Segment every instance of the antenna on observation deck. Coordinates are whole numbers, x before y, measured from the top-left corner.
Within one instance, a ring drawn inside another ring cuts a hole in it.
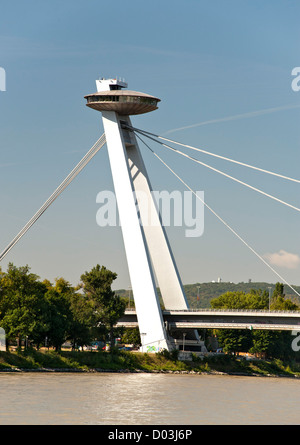
[[[103,91],[116,90],[120,90],[123,88],[127,88],[128,84],[126,83],[124,78],[109,78],[107,79],[103,77],[97,80],[96,79],[96,83],[97,91],[99,92]]]

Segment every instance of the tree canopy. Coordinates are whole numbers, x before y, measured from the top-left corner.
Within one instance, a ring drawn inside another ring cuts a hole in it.
[[[291,347],[291,332],[260,330],[252,330],[224,329],[215,331],[219,342],[225,352],[235,354],[240,352],[261,353],[267,356],[285,358],[290,358],[296,354]],[[276,283],[273,294],[269,303],[269,294],[267,291],[253,290],[247,293],[243,292],[227,292],[220,296],[211,300],[211,307],[217,309],[242,309],[267,310],[270,302],[270,310],[299,310],[299,306],[289,299],[285,298],[283,283]]]
[[[111,347],[113,346],[114,332],[114,326],[119,319],[123,314],[125,310],[125,302],[117,295],[112,291],[111,286],[113,282],[117,277],[117,274],[110,271],[103,266],[98,265],[92,269],[92,270],[81,275],[82,284],[82,288],[87,299],[92,305],[94,309],[94,322],[96,326],[104,326],[110,335]]]
[[[38,348],[42,345],[53,346],[56,350],[60,349],[62,344],[67,340],[71,341],[73,346],[82,346],[88,344],[100,334],[105,337],[109,331],[113,341],[113,327],[115,323],[125,310],[125,303],[111,289],[111,285],[118,275],[102,266],[96,265],[91,271],[81,275],[82,283],[75,289],[68,281],[61,277],[56,279],[54,285],[48,280],[40,281],[40,277],[30,272],[29,265],[18,267],[9,262],[7,272],[0,271],[0,325],[5,331],[7,341],[18,339],[19,346],[22,339]]]
[[[218,309],[268,309],[268,300],[269,296],[267,291],[255,290],[251,290],[249,294],[241,291],[235,292],[227,292],[219,297],[215,298],[211,300],[211,307]]]

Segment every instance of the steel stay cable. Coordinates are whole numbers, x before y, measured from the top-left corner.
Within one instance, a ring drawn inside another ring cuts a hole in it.
[[[137,131],[141,132],[145,136],[150,135],[160,139],[162,139],[175,144],[180,145],[187,148],[198,151],[211,156],[224,160],[249,168],[265,173],[282,178],[283,179],[291,181],[298,183],[300,183],[300,180],[283,175],[264,169],[245,163],[238,161],[234,160],[230,158],[215,154],[205,150],[175,141],[172,140],[155,134],[144,130],[138,129],[134,127],[128,127],[135,131]]]
[[[0,262],[4,257],[18,241],[37,220],[62,192],[72,181],[78,174],[87,164],[97,152],[105,143],[105,137],[103,134],[99,139],[88,152],[75,167],[60,185],[53,193],[43,205],[22,229],[13,240],[0,255]],[[101,144],[100,148],[97,144]]]
[[[300,212],[300,208],[299,208],[280,199],[259,189],[236,178],[211,166],[203,162],[184,153],[179,150],[172,147],[160,141],[155,140],[155,139],[148,135],[142,133],[138,130],[134,130],[137,132],[144,135],[146,137],[179,154],[185,157],[214,171],[232,180],[241,184],[257,192],[291,208],[292,208],[297,211]]]
[[[137,134],[137,136],[146,146],[153,154],[167,169],[187,188],[195,195],[195,197],[201,201],[205,207],[207,207],[217,218],[223,224],[247,247],[275,274],[292,290],[300,297],[300,294],[293,287],[293,286],[286,281],[268,262],[264,260],[264,258],[242,238],[230,225],[211,208],[192,188],[172,170],[172,168],[168,166],[165,161],[150,148],[148,144],[141,138]]]
[[[96,142],[86,154],[79,162],[69,174],[62,182],[52,194],[39,209],[27,223],[2,252],[0,255],[0,262],[7,254],[22,237],[42,215],[49,207],[55,200],[66,188],[95,155],[98,151],[102,148],[106,141],[105,134],[103,134]]]

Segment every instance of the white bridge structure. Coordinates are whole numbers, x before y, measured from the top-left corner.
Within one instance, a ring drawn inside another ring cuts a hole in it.
[[[292,331],[293,334],[300,332],[300,312],[294,311],[279,311],[231,309],[188,309],[184,310],[162,310],[162,314],[166,329],[169,336],[169,340],[173,348],[198,351],[205,351],[205,347],[204,342],[194,340],[188,335],[191,330],[196,329],[240,329],[282,331]],[[116,325],[128,328],[133,328],[138,327],[138,323],[136,310],[132,309],[127,309],[124,315]],[[147,345],[144,351],[151,350]]]
[[[135,311],[127,311],[118,324],[129,327],[139,326],[142,344],[141,349],[155,352],[161,349],[172,349],[178,346],[183,336],[187,347],[200,350],[206,347],[200,340],[197,329],[202,328],[277,329],[297,330],[300,325],[300,313],[282,314],[259,312],[254,313],[226,311],[190,311],[171,248],[161,221],[161,217],[153,199],[152,188],[136,137],[139,134],[153,139],[156,135],[134,128],[131,123],[130,115],[142,114],[156,110],[159,99],[144,93],[123,89],[127,87],[126,83],[117,79],[101,79],[96,82],[98,92],[86,96],[87,106],[101,112],[121,224],[129,271],[135,304]],[[138,192],[143,192],[151,206],[152,224],[146,224],[149,209],[139,202]],[[164,306],[167,310],[162,311],[157,291],[155,277],[160,291]],[[263,259],[242,239],[228,226],[264,263]],[[157,158],[161,161],[192,191],[154,152]],[[160,142],[164,146],[175,151],[172,147]],[[269,195],[273,199],[279,200]],[[266,194],[257,189],[261,193]]]
[[[160,215],[153,198],[152,188],[134,131],[129,131],[132,127],[130,116],[150,112],[157,109],[158,98],[144,93],[122,89],[128,85],[115,79],[101,79],[96,82],[98,92],[86,96],[87,106],[101,112],[118,208],[131,283],[143,349],[146,343],[149,350],[171,349],[169,338],[165,327],[156,286],[159,286],[164,305],[171,309],[189,309],[181,281],[166,233],[161,221]],[[151,209],[151,224],[142,223],[148,219],[148,209],[138,201],[142,191]],[[196,329],[193,333],[194,340],[199,340]]]
[[[87,106],[102,113],[104,133],[5,249],[0,254],[0,262],[32,226],[106,143],[108,152],[124,243],[136,311],[127,311],[118,324],[129,327],[139,326],[142,345],[141,349],[154,352],[164,349],[170,350],[178,346],[178,342],[184,337],[186,343],[199,350],[204,346],[196,329],[203,328],[273,329],[300,331],[300,312],[248,311],[228,311],[190,310],[181,280],[157,205],[153,197],[153,192],[137,139],[141,140],[147,147],[177,178],[189,190],[195,194],[196,198],[203,200],[144,142],[141,136],[149,138],[178,154],[200,164],[280,203],[300,212],[300,209],[206,164],[170,146],[165,142],[170,142],[250,168],[288,180],[300,183],[298,179],[291,178],[180,143],[133,127],[130,116],[147,113],[157,109],[160,99],[151,95],[126,89],[128,84],[122,79],[96,79],[96,92],[85,96]],[[268,267],[276,274],[280,281],[286,284],[300,297],[300,294],[281,276],[234,230],[210,207],[203,201],[204,205],[248,248]],[[140,200],[140,196],[146,197],[150,208],[152,224],[145,224],[149,211]],[[157,286],[159,287],[165,310],[161,309]]]
[[[197,309],[175,310],[169,310],[163,309],[162,311],[164,322],[169,333],[176,329],[180,329],[183,333],[190,329],[242,329],[277,330],[300,331],[300,312],[296,311],[279,311],[235,309]],[[136,310],[128,308],[123,316],[119,321],[117,325],[133,328],[138,326],[137,315]]]

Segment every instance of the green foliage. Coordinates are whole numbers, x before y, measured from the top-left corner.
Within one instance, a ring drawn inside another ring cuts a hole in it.
[[[177,361],[178,359],[179,354],[179,350],[175,349],[174,349],[170,351],[169,351],[165,349],[157,353],[157,355],[165,358],[169,360]]]
[[[183,372],[214,373],[219,372],[231,374],[246,375],[269,375],[300,376],[300,364],[293,361],[286,362],[277,359],[271,360],[261,360],[249,361],[230,355],[220,355],[204,357],[203,359],[196,359],[192,362],[183,362],[172,358],[162,353],[154,354],[134,353],[122,351],[112,354],[105,352],[49,351],[43,352],[28,348],[29,349],[13,353],[0,351],[0,370],[12,370],[16,369],[35,370],[41,369],[44,370],[67,371],[80,371],[85,372],[89,371],[142,372]]]
[[[299,310],[299,309],[298,305],[294,303],[289,299],[285,298],[284,289],[284,287],[282,283],[276,283],[274,291],[272,296],[271,303],[271,307],[270,305],[271,310],[283,310],[288,311]]]
[[[139,330],[138,328],[130,328],[126,329],[121,338],[121,343],[128,344],[140,345],[141,343],[140,335]]]
[[[43,298],[46,289],[44,285],[38,281],[38,277],[30,272],[28,266],[17,268],[11,262],[8,266],[7,274],[1,272],[0,287],[1,291],[0,296],[0,325],[5,330],[7,339],[18,338],[26,338],[39,335],[46,328],[41,316],[45,310],[45,306]]]
[[[251,331],[234,329],[223,329],[218,331],[218,340],[222,346],[224,352],[236,354],[236,353],[241,352],[248,351],[251,346],[252,346],[252,342]]]
[[[93,341],[94,335],[94,327],[93,320],[94,322],[93,306],[92,302],[83,295],[79,293],[74,292],[70,294],[70,308],[72,316],[69,322],[69,334],[68,338],[71,340],[73,349],[77,346],[78,347],[82,347],[85,345],[89,345]]]
[[[256,309],[256,310],[268,308],[268,292],[259,290],[252,289],[249,293],[241,292],[227,292],[217,298],[211,300],[211,308],[228,309]]]
[[[274,289],[274,284],[265,282],[241,282],[237,283],[225,282],[213,282],[203,283],[187,284],[183,286],[187,297],[188,302],[191,308],[209,308],[211,300],[220,296],[228,292],[241,292],[246,294],[250,293],[252,289],[257,290],[265,290],[268,294],[268,288],[271,287]],[[300,297],[296,295],[288,288],[285,291],[285,297],[297,304],[300,305]],[[293,286],[297,290],[300,294],[300,286]]]
[[[297,357],[297,353],[292,350],[291,345],[291,336],[290,332],[286,332],[262,330],[247,331],[245,330],[227,330],[217,330],[218,341],[223,348],[223,352],[236,354],[240,352],[248,352],[256,354],[263,354],[267,357],[289,359]],[[217,298],[211,300],[211,304],[212,308],[225,309],[267,309],[269,305],[269,292],[252,289],[249,293],[241,292],[227,292]],[[283,284],[276,283],[271,302],[271,310],[299,310],[298,306],[290,300],[285,298]]]
[[[54,285],[47,280],[41,282],[38,276],[30,272],[29,266],[17,267],[10,263],[5,273],[0,267],[0,325],[5,331],[7,340],[13,341],[17,340],[20,347],[22,338],[26,345],[34,345],[37,349],[45,345],[54,347],[58,352],[66,339],[72,342],[73,348],[89,344],[95,339],[105,339],[109,336],[111,343],[111,356],[120,356],[113,351],[113,343],[114,337],[117,333],[114,328],[116,321],[123,315],[125,308],[125,301],[110,288],[118,275],[102,266],[98,265],[81,276],[81,283],[78,288],[74,288],[63,278],[56,278]],[[269,357],[285,360],[297,359],[299,354],[293,351],[291,347],[291,336],[289,332],[256,331],[236,330],[217,330],[218,339],[225,352],[236,354],[242,351],[265,355]],[[213,308],[228,309],[267,309],[269,305],[269,293],[259,288],[251,289],[244,287],[235,292],[227,291],[210,301]],[[284,294],[284,286],[280,283],[276,283],[271,302],[271,310],[299,310],[298,306]],[[178,351],[168,352],[164,351],[153,360],[147,353],[144,358],[144,365],[151,367],[165,359],[168,366],[177,361]],[[138,329],[125,332],[121,341],[128,343],[140,344]],[[212,286],[219,286],[219,290],[228,288],[228,283],[213,283]],[[123,363],[130,359],[126,356],[122,356]]]
[[[22,339],[26,345],[34,345],[38,348],[43,345],[52,346],[58,351],[66,340],[71,340],[73,347],[88,344],[98,335],[105,334],[109,331],[113,341],[113,326],[123,313],[126,305],[111,289],[111,284],[117,275],[103,267],[97,266],[82,276],[84,293],[78,291],[82,288],[74,289],[69,282],[62,278],[56,278],[54,285],[48,280],[40,281],[37,275],[30,273],[30,267],[17,267],[10,263],[6,273],[0,270],[0,326],[5,330],[7,341],[17,340],[20,347]],[[105,333],[102,328],[106,327]]]
[[[119,319],[124,314],[125,308],[125,302],[117,295],[112,291],[111,286],[113,282],[117,277],[117,274],[110,271],[103,266],[98,265],[89,272],[85,272],[85,274],[81,275],[82,284],[82,288],[86,297],[91,303],[93,307],[94,321],[94,325],[97,326],[101,323],[105,326],[110,336],[111,344],[111,348],[113,347],[114,337],[114,326]]]

